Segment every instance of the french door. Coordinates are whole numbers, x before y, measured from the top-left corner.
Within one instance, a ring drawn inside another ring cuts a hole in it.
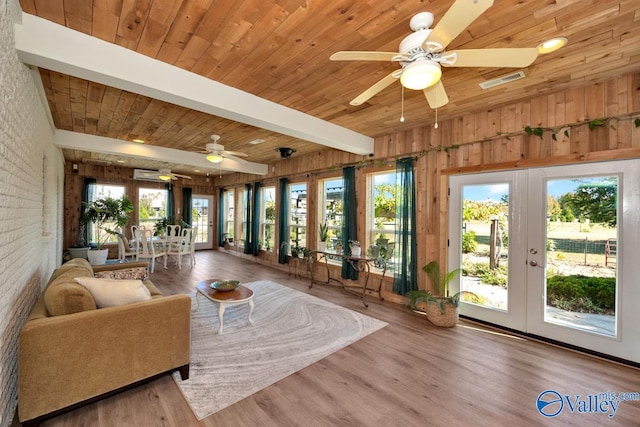
[[[640,235],[640,160],[623,161],[457,176],[450,176],[449,229],[449,269],[462,268],[453,292],[462,291],[461,314],[498,325],[636,362],[640,362],[640,333],[634,314],[640,304],[640,289],[635,278],[640,277],[640,251],[637,243]]]
[[[207,195],[193,195],[191,204],[192,214],[192,225],[197,228],[197,232],[195,244],[195,249],[199,250],[204,249],[213,249],[213,211],[214,207],[213,202],[213,196]]]

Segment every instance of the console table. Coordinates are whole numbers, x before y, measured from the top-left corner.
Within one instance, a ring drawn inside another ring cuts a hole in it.
[[[382,257],[371,257],[364,255],[356,256],[330,250],[321,251],[317,250],[311,252],[313,259],[319,262],[324,261],[327,274],[327,280],[323,281],[317,280],[314,275],[315,269],[313,265],[309,266],[311,277],[309,289],[316,283],[326,284],[329,285],[334,282],[344,289],[348,291],[358,292],[365,307],[369,307],[364,298],[367,291],[377,293],[379,299],[383,300],[381,293],[382,284],[386,273],[386,260]],[[345,284],[342,280],[331,277],[328,260],[330,258],[337,258],[341,260],[345,260],[352,268],[360,273],[365,273],[364,285],[355,285]],[[369,287],[369,281],[372,265],[382,270],[382,274],[377,287]]]

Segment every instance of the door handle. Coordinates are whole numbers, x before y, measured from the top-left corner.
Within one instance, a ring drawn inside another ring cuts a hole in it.
[[[529,260],[529,265],[533,267],[545,268],[544,267],[543,265],[539,265],[537,261],[533,260],[531,260],[530,262]]]

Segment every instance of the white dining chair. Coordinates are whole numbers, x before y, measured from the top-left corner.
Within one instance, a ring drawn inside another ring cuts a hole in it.
[[[122,234],[117,234],[118,244],[118,259],[122,261],[127,261],[127,257],[135,258],[137,252],[135,246],[132,246],[128,239]]]
[[[191,249],[194,233],[193,229],[189,228],[183,228],[180,239],[170,244],[167,252],[167,256],[175,256],[177,261],[178,267],[180,270],[182,267],[182,258],[185,254],[191,257],[191,266],[193,266],[195,261],[192,253]],[[166,258],[165,260],[165,269],[166,267]]]
[[[155,259],[161,257],[165,257],[164,264],[166,268],[166,260],[167,254],[166,250],[161,247],[155,247],[153,240],[153,234],[152,230],[146,230],[138,229],[136,232],[136,260],[142,260],[149,259],[151,262],[151,272],[154,273]]]

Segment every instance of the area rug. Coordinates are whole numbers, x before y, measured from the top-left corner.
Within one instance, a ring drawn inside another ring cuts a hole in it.
[[[224,316],[224,332],[218,335],[217,305],[199,295],[199,308],[196,308],[195,295],[192,307],[192,339],[190,378],[183,382],[176,372],[174,378],[196,416],[200,420],[243,399],[387,325],[381,321],[270,281],[257,281],[245,285],[254,291],[253,327],[248,324],[248,305],[228,307]]]

